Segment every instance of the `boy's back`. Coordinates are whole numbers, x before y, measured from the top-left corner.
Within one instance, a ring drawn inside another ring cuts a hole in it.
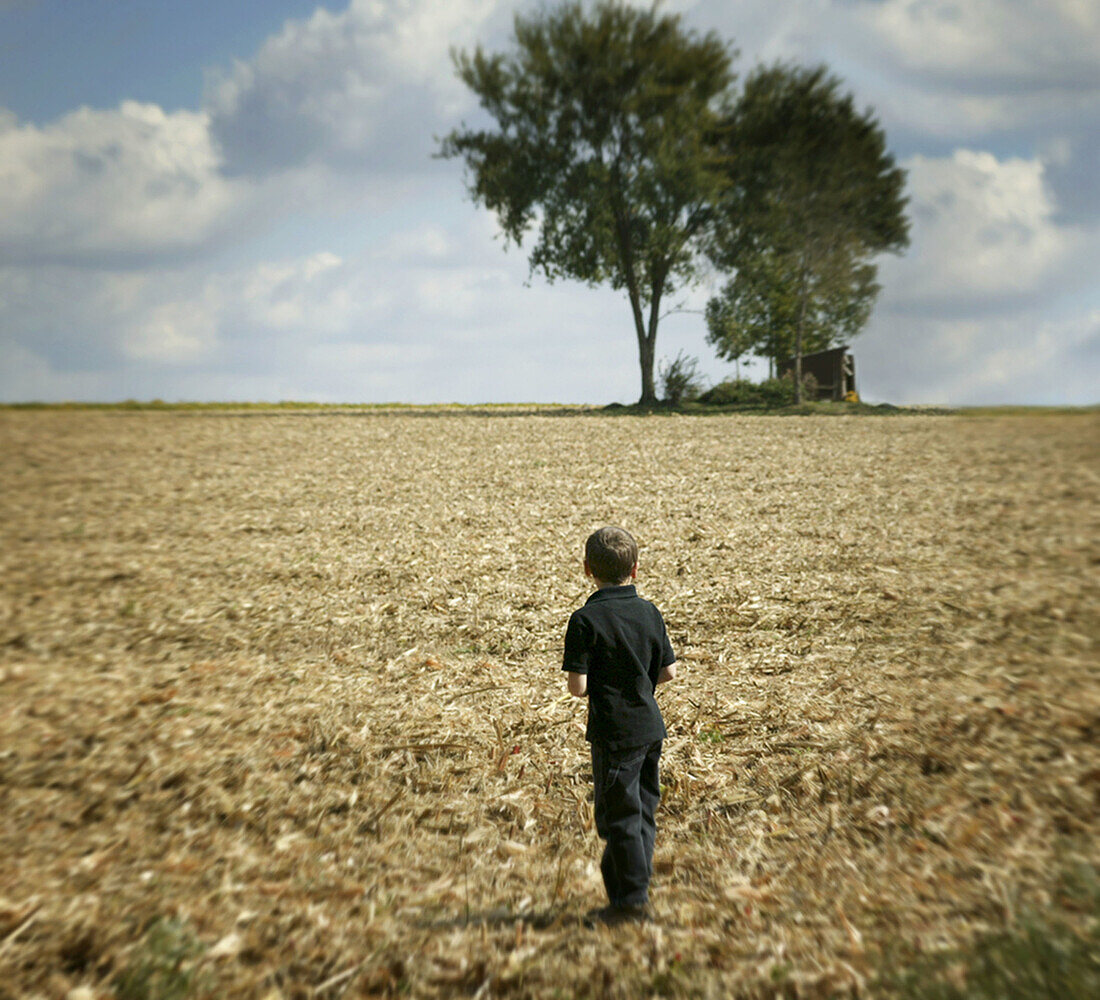
[[[666,730],[653,694],[660,671],[675,660],[661,614],[652,603],[638,597],[634,585],[602,587],[591,595],[586,603],[571,616],[566,634],[563,667],[568,671],[587,675],[589,706],[586,741],[603,743],[610,749],[641,745],[665,738]]]

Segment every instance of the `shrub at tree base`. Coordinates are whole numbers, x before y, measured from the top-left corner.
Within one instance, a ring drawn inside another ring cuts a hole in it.
[[[700,395],[699,402],[710,405],[763,405],[761,386],[746,380],[737,379],[727,381],[717,384]]]
[[[696,400],[699,396],[701,388],[697,359],[680,352],[675,358],[662,364],[660,368],[660,375],[663,393],[663,402],[672,406],[678,406],[683,402]]]
[[[758,383],[740,379],[732,380],[720,383],[698,396],[699,402],[714,406],[779,407],[793,405],[795,401],[794,383],[791,377],[785,376],[781,378],[771,378]],[[816,397],[817,384],[812,375],[807,375],[803,380],[803,391],[805,398],[812,399]]]

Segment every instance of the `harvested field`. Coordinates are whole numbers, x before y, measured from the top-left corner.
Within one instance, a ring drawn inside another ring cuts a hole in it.
[[[1075,858],[1100,863],[1100,623],[1100,420],[1095,414],[1040,417],[664,417],[66,412],[0,412],[0,998],[130,996],[309,997],[802,996],[867,995],[883,949],[935,950],[1007,921],[1023,906],[1056,906],[1056,874]],[[568,698],[558,666],[565,621],[589,590],[579,567],[584,536],[607,521],[629,527],[642,544],[639,590],[663,609],[683,670],[658,696],[668,727],[653,898],[656,926],[585,930],[581,915],[602,903],[581,702]]]

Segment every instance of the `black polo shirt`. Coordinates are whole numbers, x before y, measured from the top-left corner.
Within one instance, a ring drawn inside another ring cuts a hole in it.
[[[603,588],[595,592],[570,618],[565,639],[563,670],[586,675],[589,705],[586,739],[615,749],[646,744],[665,738],[666,732],[660,712],[654,698],[654,690],[660,670],[676,661],[662,615],[651,602],[638,597],[634,585]]]

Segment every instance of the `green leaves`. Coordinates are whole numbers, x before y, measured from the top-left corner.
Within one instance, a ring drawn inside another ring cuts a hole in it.
[[[716,35],[687,32],[676,17],[607,0],[589,6],[574,2],[514,20],[514,48],[507,54],[459,53],[455,56],[457,74],[475,93],[496,127],[482,130],[457,129],[442,141],[440,155],[465,159],[471,198],[495,212],[508,239],[518,245],[533,227],[538,232],[529,257],[530,267],[550,280],[569,278],[628,291],[642,363],[643,401],[654,401],[652,367],[661,297],[680,283],[690,281],[711,210],[730,181],[724,154],[712,141],[731,109],[732,53]]]
[[[856,112],[852,97],[841,93],[840,82],[822,67],[808,69],[781,65],[757,69],[747,80],[724,137],[729,156],[732,183],[717,222],[710,255],[717,264],[737,274],[708,309],[708,337],[722,356],[738,357],[749,351],[777,359],[794,354],[798,340],[803,351],[819,350],[856,335],[866,323],[879,289],[872,258],[883,251],[900,252],[908,243],[908,223],[905,216],[904,175],[886,150],[885,137],[870,111]]]
[[[654,403],[653,364],[661,298],[694,278],[701,250],[736,276],[707,309],[708,336],[721,355],[734,360],[749,352],[779,357],[826,347],[860,332],[878,292],[872,256],[883,251],[899,251],[908,243],[903,174],[886,151],[884,135],[869,110],[861,114],[823,67],[804,69],[781,65],[759,68],[749,77],[738,101],[733,98],[732,50],[715,35],[687,32],[676,17],[607,0],[588,6],[575,1],[515,20],[514,47],[508,54],[457,53],[456,69],[496,125],[484,130],[457,129],[442,141],[441,156],[464,158],[472,199],[496,213],[508,240],[518,245],[534,229],[529,266],[550,280],[568,278],[628,292],[642,366],[642,403]]]

